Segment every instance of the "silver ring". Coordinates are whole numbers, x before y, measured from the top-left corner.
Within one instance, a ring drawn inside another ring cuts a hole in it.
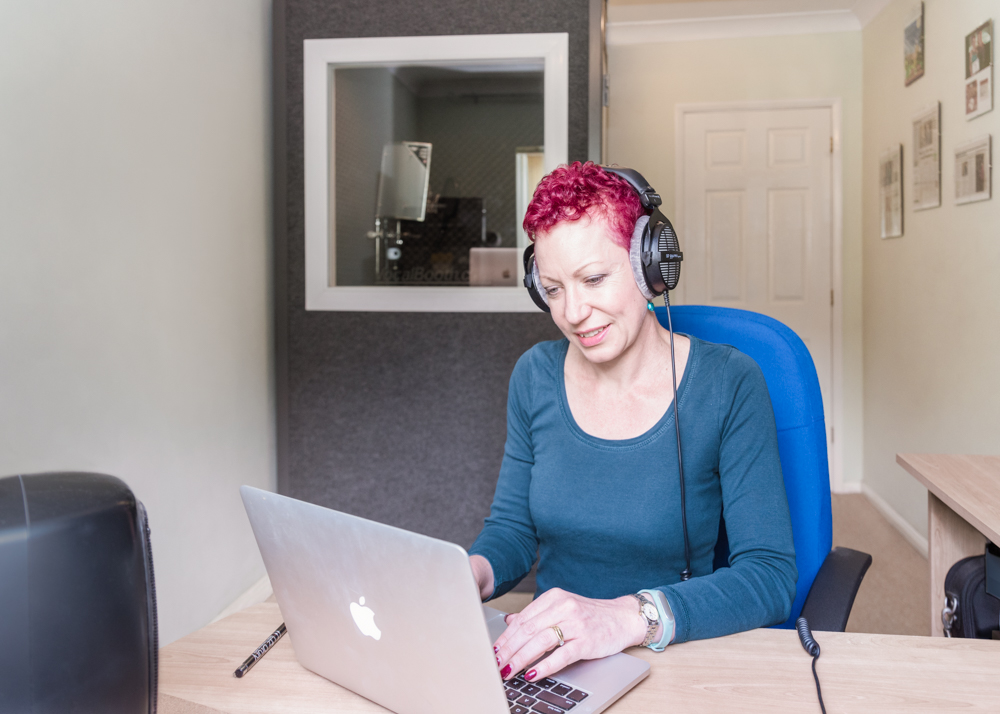
[[[550,628],[554,630],[554,631],[558,639],[558,646],[560,647],[564,645],[565,641],[561,630],[558,625],[554,625]]]

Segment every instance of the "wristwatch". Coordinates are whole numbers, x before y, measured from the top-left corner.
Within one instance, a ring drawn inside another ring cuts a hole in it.
[[[645,620],[647,624],[646,636],[640,645],[647,648],[656,638],[656,633],[660,623],[659,612],[656,606],[644,593],[631,594],[639,601],[640,610],[640,614]]]
[[[656,652],[661,652],[673,641],[675,632],[675,621],[674,616],[666,597],[662,590],[656,589],[645,589],[640,591],[640,595],[645,595],[653,599],[656,605],[659,616],[659,620],[663,627],[663,632],[659,641],[649,643],[648,648]]]

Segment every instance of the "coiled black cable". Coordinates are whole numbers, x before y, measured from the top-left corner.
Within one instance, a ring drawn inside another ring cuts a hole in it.
[[[808,623],[805,617],[799,617],[796,622],[796,626],[802,646],[808,654],[812,656],[812,671],[816,685],[817,694],[822,714],[826,714],[816,667],[816,662],[820,655],[820,646],[812,636]]]

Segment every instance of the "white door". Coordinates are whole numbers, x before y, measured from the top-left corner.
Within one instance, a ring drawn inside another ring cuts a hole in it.
[[[832,435],[832,311],[831,256],[832,224],[832,151],[831,108],[811,108],[684,112],[683,119],[681,184],[678,190],[682,223],[677,228],[683,256],[680,302],[731,307],[767,314],[793,329],[808,347],[816,365],[824,403],[828,445]]]

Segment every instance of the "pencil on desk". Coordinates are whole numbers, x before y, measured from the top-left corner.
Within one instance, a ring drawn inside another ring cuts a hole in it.
[[[234,676],[241,679],[263,656],[286,632],[286,625],[282,623],[242,664],[239,668],[234,671]]]

